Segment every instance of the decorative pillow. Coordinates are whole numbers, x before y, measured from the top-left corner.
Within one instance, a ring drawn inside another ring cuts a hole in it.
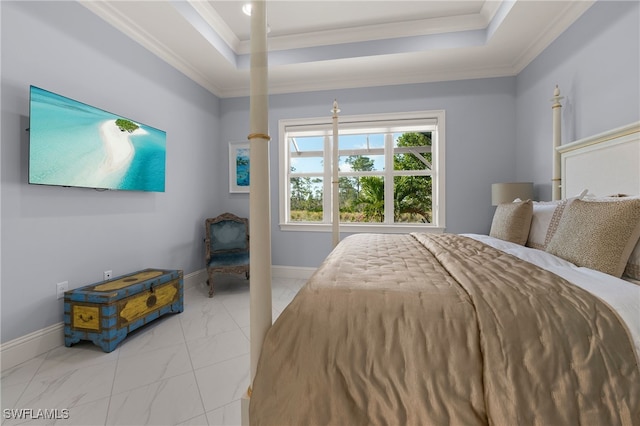
[[[557,231],[547,246],[546,251],[569,261],[579,266],[583,266],[616,276],[621,277],[631,253],[640,237],[640,198],[621,201],[588,201],[576,200],[567,206],[560,220]]]
[[[494,215],[489,236],[523,245],[526,243],[530,228],[533,211],[533,204],[531,200],[527,201],[499,204]]]
[[[629,258],[623,274],[623,277],[629,278],[636,281],[640,281],[640,239],[636,245]],[[589,201],[599,202],[606,201],[610,202],[621,201],[626,201],[632,199],[638,199],[640,196],[632,196],[624,194],[615,194],[600,198],[595,198]]]
[[[587,188],[574,197],[562,200],[541,202],[533,202],[533,215],[529,234],[526,245],[528,247],[545,250],[548,244],[556,231],[563,212],[567,205],[577,199],[582,199],[588,192]]]

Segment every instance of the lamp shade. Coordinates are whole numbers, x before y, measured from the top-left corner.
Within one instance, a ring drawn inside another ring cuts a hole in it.
[[[511,183],[500,183],[492,184],[492,205],[495,206],[502,203],[510,203],[518,198],[522,200],[533,199],[533,182],[513,182]]]

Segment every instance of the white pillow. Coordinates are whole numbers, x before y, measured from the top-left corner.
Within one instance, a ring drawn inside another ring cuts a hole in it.
[[[560,201],[542,202],[533,202],[533,212],[529,234],[527,239],[526,246],[537,249],[544,250],[554,234],[563,211],[566,205],[566,200],[558,200]]]
[[[525,246],[537,249],[545,250],[548,244],[555,233],[565,208],[568,204],[577,199],[581,199],[587,194],[588,190],[584,189],[581,193],[574,197],[567,199],[543,202],[533,202],[533,212],[530,230]]]

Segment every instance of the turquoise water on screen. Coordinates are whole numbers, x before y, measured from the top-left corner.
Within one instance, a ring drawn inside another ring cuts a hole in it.
[[[81,187],[164,192],[165,186],[166,132],[136,122],[147,134],[129,135],[134,151],[132,159],[120,169],[108,172],[104,172],[104,162],[107,157],[107,152],[100,134],[100,126],[106,121],[124,118],[113,114],[47,91],[31,86],[29,174],[29,183]]]

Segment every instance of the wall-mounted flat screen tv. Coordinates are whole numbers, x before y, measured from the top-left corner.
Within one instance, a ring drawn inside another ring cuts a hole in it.
[[[30,86],[29,165],[29,184],[35,184],[123,190],[165,192],[166,132],[36,87]]]

